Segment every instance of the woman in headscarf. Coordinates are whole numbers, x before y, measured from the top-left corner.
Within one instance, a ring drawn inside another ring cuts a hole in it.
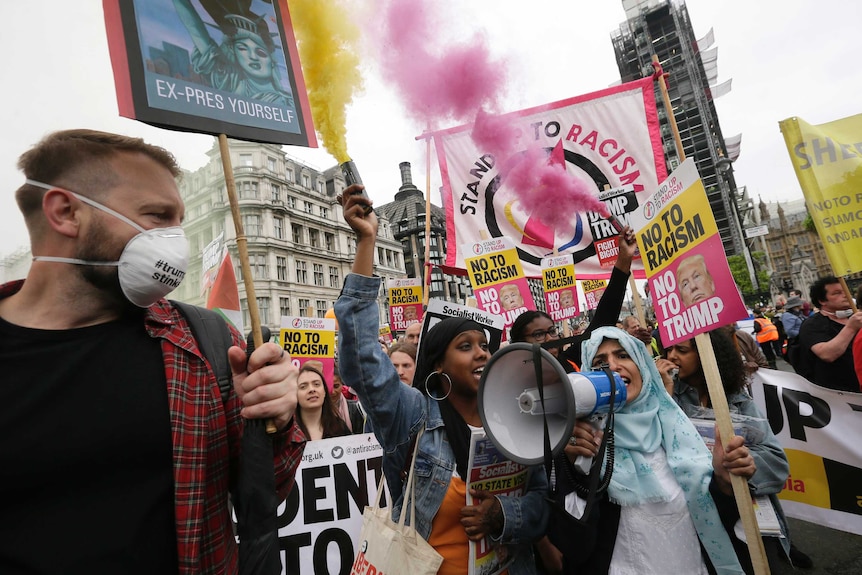
[[[535,574],[531,542],[544,534],[549,509],[544,497],[548,486],[542,469],[528,469],[523,496],[491,496],[481,491],[471,491],[473,505],[466,505],[467,463],[471,428],[481,428],[476,391],[489,355],[486,334],[482,325],[466,318],[450,318],[437,323],[423,337],[412,388],[402,383],[392,363],[376,343],[379,312],[377,301],[381,279],[373,276],[374,245],[377,234],[377,219],[373,212],[366,215],[363,208],[370,201],[350,192],[359,188],[349,188],[342,199],[344,218],[357,234],[357,249],[353,268],[334,307],[339,324],[339,360],[344,381],[357,392],[384,451],[383,467],[393,502],[393,518],[398,516],[404,501],[404,472],[415,464],[416,529],[444,558],[438,573],[445,575],[462,575],[468,571],[469,542],[487,538],[503,546],[513,562],[508,566],[508,575]],[[412,447],[421,428],[422,433],[415,462],[411,462]]]
[[[711,454],[692,423],[667,393],[649,350],[638,340],[617,327],[603,327],[594,331],[582,350],[584,366],[596,369],[606,365],[621,377],[626,386],[627,398],[625,406],[615,414],[612,476],[600,504],[593,508],[598,517],[590,517],[598,532],[593,549],[579,548],[572,543],[570,554],[565,547],[567,573],[586,573],[649,574],[682,573],[693,575],[743,573],[728,532],[738,518],[730,480],[731,473],[748,479],[755,473],[755,463],[741,437],[733,436],[722,443],[718,432],[715,450]],[[578,422],[571,441],[571,455],[596,456],[600,435],[586,422]],[[585,503],[575,490],[565,498],[566,510],[576,518],[584,512]],[[576,485],[584,479],[573,466],[563,471]]]

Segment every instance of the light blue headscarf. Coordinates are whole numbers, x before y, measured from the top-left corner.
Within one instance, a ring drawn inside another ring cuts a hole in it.
[[[614,425],[615,455],[612,478],[608,489],[609,499],[622,506],[669,500],[669,496],[662,488],[644,455],[654,452],[661,446],[665,450],[669,467],[681,488],[700,540],[719,574],[743,573],[730,540],[722,525],[715,503],[709,492],[713,471],[712,456],[692,423],[665,390],[659,373],[645,344],[616,327],[602,327],[593,331],[589,339],[582,343],[582,365],[588,370],[599,346],[606,339],[617,340],[638,366],[643,382],[640,394],[616,413]]]

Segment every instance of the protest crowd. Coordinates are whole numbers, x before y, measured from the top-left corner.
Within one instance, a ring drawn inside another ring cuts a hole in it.
[[[670,175],[661,150],[653,87],[665,78],[658,60],[648,76],[581,98],[522,111],[519,120],[533,129],[539,151],[480,148],[481,130],[512,136],[522,131],[478,114],[468,143],[458,127],[431,136],[447,168],[448,216],[465,218],[445,264],[417,256],[413,279],[376,276],[381,223],[351,159],[340,153],[337,186],[327,197],[351,232],[349,274],[329,276],[340,293],[329,312],[283,318],[274,339],[257,316],[252,271],[242,271],[246,299],[241,301],[227,247],[215,263],[237,308],[199,307],[167,298],[191,272],[185,205],[176,182],[183,173],[170,151],[134,137],[83,128],[53,131],[21,154],[15,199],[29,235],[32,264],[25,278],[0,284],[0,360],[6,369],[0,418],[0,486],[8,495],[0,518],[0,574],[67,574],[296,575],[328,572],[355,575],[734,575],[816,567],[789,524],[807,497],[800,459],[822,471],[824,510],[848,514],[842,474],[858,473],[840,448],[810,458],[798,443],[859,406],[845,400],[862,392],[862,316],[842,277],[829,275],[748,309],[728,267],[722,239],[694,161],[679,150]],[[202,0],[170,0],[174,34],[188,36],[187,75],[166,73],[184,49],[164,41],[152,60],[114,65],[120,109],[128,117],[181,130],[263,142],[311,146],[314,128],[292,33],[284,34],[286,3]],[[104,0],[114,60],[137,42],[131,33],[158,20],[145,14],[136,21],[132,2]],[[434,264],[465,272],[472,289],[462,303],[427,299]],[[613,173],[615,180],[574,184],[553,170],[568,161],[592,176]],[[613,103],[589,130],[577,111],[600,100]],[[507,177],[555,199],[530,207]],[[234,220],[241,220],[232,173],[223,182]],[[803,377],[801,388],[775,384],[779,370]],[[229,313],[246,307],[252,326],[237,326]],[[247,269],[241,221],[232,240]],[[383,292],[390,324],[381,325]],[[635,280],[647,282],[644,306]],[[500,422],[503,403],[516,414]],[[294,521],[309,531],[293,534]]]

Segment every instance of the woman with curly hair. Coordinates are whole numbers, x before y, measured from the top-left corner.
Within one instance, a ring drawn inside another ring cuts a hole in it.
[[[784,537],[764,537],[764,542],[770,562],[777,556],[789,557],[796,566],[811,566],[810,558],[795,548],[791,549],[786,520],[777,495],[783,488],[789,473],[789,465],[785,453],[764,417],[746,391],[747,373],[740,354],[733,342],[721,329],[708,333],[721,374],[722,383],[732,417],[736,414],[755,419],[746,419],[749,425],[756,425],[764,438],[760,442],[747,445],[756,463],[756,473],[747,481],[754,496],[767,495],[775,509]],[[702,408],[711,408],[712,404],[696,341],[694,339],[678,343],[666,349],[667,361],[658,360],[657,366],[674,400],[690,416],[703,414]],[[750,561],[745,543],[734,540],[737,553],[747,572],[751,572]],[[679,370],[675,379],[669,375],[674,367]]]

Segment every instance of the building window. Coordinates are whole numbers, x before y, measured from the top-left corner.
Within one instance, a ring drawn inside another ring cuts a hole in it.
[[[314,286],[324,286],[324,265],[315,263],[313,264]]]
[[[288,196],[287,200],[288,206],[288,207],[292,209],[296,209],[296,198],[292,196]]]
[[[281,297],[279,298],[280,310],[280,316],[290,316],[291,314],[290,298]]]
[[[281,202],[281,190],[279,185],[273,184],[271,186],[271,200],[274,202]]]
[[[386,265],[391,268],[395,267],[392,256],[393,255],[391,251],[390,250],[386,250]]]
[[[316,314],[318,318],[324,318],[326,313],[328,310],[328,305],[327,301],[323,300],[316,300]]]
[[[267,157],[267,167],[271,172],[275,172],[276,170],[276,162],[275,158]]]
[[[258,253],[258,254],[249,254],[250,265],[252,272],[252,277],[255,279],[269,279],[266,254]]]
[[[308,283],[307,276],[307,262],[300,260],[296,260],[296,279],[297,283],[306,284]]]
[[[292,237],[294,244],[301,245],[303,242],[303,230],[302,226],[293,223],[292,228]]]
[[[318,191],[320,194],[324,194],[325,186],[323,181],[318,179],[317,186]]]
[[[257,182],[250,182],[246,181],[241,183],[239,187],[239,199],[258,199],[258,186]]]
[[[319,235],[319,231],[314,229],[309,229],[309,243],[311,247],[316,248],[320,247]]]
[[[288,281],[287,272],[287,257],[276,256],[277,270],[277,279],[283,281]]]
[[[284,239],[284,219],[280,217],[275,217],[273,220],[274,234],[275,238],[279,240]]]
[[[340,277],[339,270],[337,267],[331,266],[329,268],[330,283],[330,287],[335,288],[340,287]]]
[[[304,211],[309,214],[313,214],[314,212],[313,207],[314,207],[312,203],[305,200],[304,205]]]
[[[239,165],[242,166],[249,166],[247,167],[253,166],[253,154],[240,154],[239,156],[240,160]]]
[[[268,297],[258,297],[256,299],[258,307],[259,319],[261,324],[264,325],[270,323],[269,302],[270,301]]]
[[[303,173],[302,178],[302,184],[304,188],[310,189],[310,179],[308,175]]]
[[[378,265],[384,265],[385,259],[385,254],[384,256],[385,251],[383,247],[378,247]]]
[[[298,299],[299,311],[299,317],[308,317],[308,313],[310,306],[310,299],[303,299]]]
[[[320,207],[320,217],[326,219],[328,219],[328,208],[324,207]]]
[[[294,173],[292,168],[287,168],[286,170],[286,174],[285,179],[288,181],[293,181],[294,177]]]
[[[246,235],[251,236],[262,236],[261,221],[261,216],[258,214],[251,214],[249,215],[243,215],[242,218],[243,228]]]
[[[335,251],[335,239],[334,234],[329,233],[325,233],[325,246],[326,250],[331,251]]]

